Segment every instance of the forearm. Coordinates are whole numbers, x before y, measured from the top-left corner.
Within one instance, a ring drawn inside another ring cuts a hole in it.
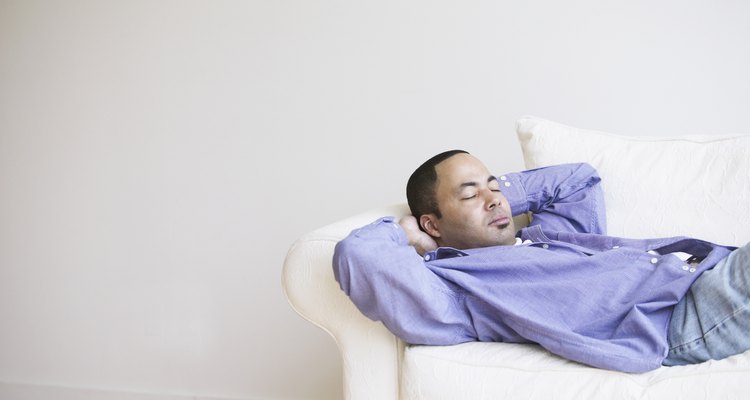
[[[542,224],[551,229],[593,233],[606,233],[606,220],[603,194],[600,184],[600,179],[595,169],[587,164],[565,164],[541,168],[505,175],[507,183],[501,187],[512,208],[514,216],[528,211],[534,214],[534,224]]]

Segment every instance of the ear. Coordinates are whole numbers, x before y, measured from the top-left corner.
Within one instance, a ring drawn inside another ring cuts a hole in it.
[[[424,214],[420,216],[419,222],[420,226],[426,233],[434,238],[438,238],[442,236],[441,235],[439,230],[439,226],[438,219],[435,214]]]

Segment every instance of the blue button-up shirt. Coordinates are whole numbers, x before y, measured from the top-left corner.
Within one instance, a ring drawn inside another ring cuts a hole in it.
[[[514,215],[532,212],[532,223],[517,233],[522,244],[463,250],[442,247],[421,257],[409,244],[405,233],[393,217],[385,217],[356,230],[337,244],[333,262],[334,274],[342,289],[367,317],[381,322],[399,338],[410,344],[447,345],[470,341],[533,342],[560,356],[596,367],[631,372],[640,372],[658,368],[668,351],[667,330],[672,310],[701,272],[711,268],[735,248],[686,237],[651,239],[625,239],[604,235],[606,230],[603,197],[596,171],[588,164],[567,164],[499,176],[502,192],[510,203]],[[687,252],[702,259],[698,265],[689,265],[671,253]]]

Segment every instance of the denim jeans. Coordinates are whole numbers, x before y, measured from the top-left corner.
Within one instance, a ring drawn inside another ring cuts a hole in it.
[[[694,283],[686,295],[675,307],[669,328],[668,337],[670,349],[667,358],[663,361],[664,365],[681,365],[698,363],[712,359],[721,359],[750,349],[750,242],[744,246],[734,251],[712,269],[704,272]]]

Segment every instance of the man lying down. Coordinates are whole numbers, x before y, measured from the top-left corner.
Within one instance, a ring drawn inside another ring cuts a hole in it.
[[[412,214],[398,221],[388,216],[355,230],[337,244],[333,261],[334,274],[343,290],[367,317],[383,322],[394,334],[409,344],[448,345],[471,341],[535,343],[560,356],[596,367],[628,372],[643,372],[665,365],[682,365],[727,357],[750,349],[750,244],[740,248],[723,246],[692,238],[629,239],[606,236],[605,208],[598,173],[588,164],[559,165],[493,177],[482,162],[466,152],[453,149],[430,158],[414,172],[407,183],[407,199]],[[533,216],[529,226],[517,231],[512,217],[526,212]]]

